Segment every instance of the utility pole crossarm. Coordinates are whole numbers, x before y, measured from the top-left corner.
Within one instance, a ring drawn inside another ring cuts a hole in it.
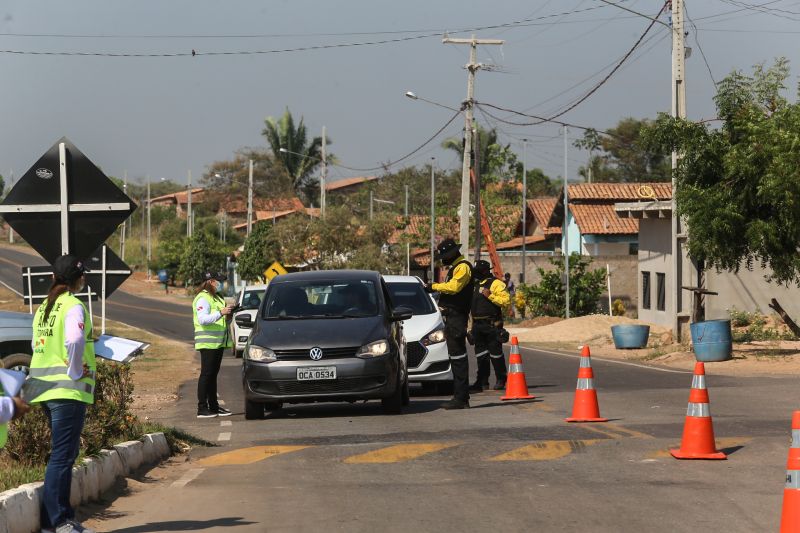
[[[493,45],[502,45],[506,42],[504,40],[494,39],[480,39],[472,38],[468,39],[460,38],[443,38],[442,42],[445,44],[460,44]]]

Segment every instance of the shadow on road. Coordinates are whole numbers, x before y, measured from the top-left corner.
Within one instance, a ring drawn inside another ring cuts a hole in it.
[[[267,412],[265,419],[288,419],[295,418],[299,419],[320,418],[355,417],[388,416],[383,411],[379,402],[372,401],[368,403],[359,402],[354,404],[302,404],[286,406],[281,409]],[[403,410],[403,415],[407,415],[430,412],[438,409],[445,399],[432,400],[414,399]]]
[[[139,533],[165,531],[185,531],[202,530],[220,527],[231,527],[251,525],[257,522],[246,521],[240,517],[228,517],[209,520],[181,520],[149,523],[138,526],[114,530],[118,533]]]

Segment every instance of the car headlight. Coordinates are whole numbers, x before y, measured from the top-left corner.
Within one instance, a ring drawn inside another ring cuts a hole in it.
[[[444,329],[440,326],[432,331],[428,334],[423,337],[420,342],[425,346],[440,343],[445,341],[445,336]]]
[[[275,353],[273,350],[250,344],[252,345],[247,346],[244,352],[244,357],[249,360],[260,362],[270,362],[278,360]]]
[[[381,356],[387,354],[389,351],[389,343],[385,340],[379,340],[360,347],[357,357],[362,358],[369,358]]]

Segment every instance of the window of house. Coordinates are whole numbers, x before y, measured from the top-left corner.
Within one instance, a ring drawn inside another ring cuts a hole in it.
[[[642,278],[642,309],[651,309],[651,301],[650,278],[650,272],[641,272]]]
[[[639,246],[638,242],[634,242],[636,243],[629,243],[629,249],[628,251],[629,255],[637,255],[639,250]]]
[[[665,273],[657,273],[657,310],[661,311],[665,310]]]

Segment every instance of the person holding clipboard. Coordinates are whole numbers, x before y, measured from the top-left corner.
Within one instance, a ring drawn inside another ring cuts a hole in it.
[[[94,403],[96,367],[91,317],[81,301],[73,295],[80,292],[85,284],[85,267],[82,261],[70,255],[63,255],[53,263],[53,281],[46,299],[37,310],[33,324],[33,354],[29,375],[53,386],[29,402],[41,405],[47,417],[51,432],[51,454],[46,468],[42,499],[41,520],[43,532],[68,533],[94,533],[74,520],[75,515],[70,503],[70,494],[73,465],[79,454],[81,434],[85,419],[87,406]]]

